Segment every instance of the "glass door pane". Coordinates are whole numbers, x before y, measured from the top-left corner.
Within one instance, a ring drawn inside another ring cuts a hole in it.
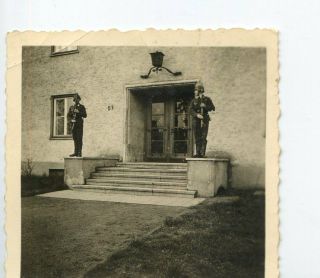
[[[156,156],[164,154],[164,145],[165,115],[165,103],[163,102],[155,102],[157,103],[152,103],[151,114],[151,156]]]
[[[171,136],[172,156],[177,158],[181,158],[186,157],[189,151],[189,137],[191,133],[189,126],[189,117],[188,108],[189,102],[186,98],[180,97],[176,97],[173,101],[173,110],[172,108],[173,115],[173,119],[171,129]]]

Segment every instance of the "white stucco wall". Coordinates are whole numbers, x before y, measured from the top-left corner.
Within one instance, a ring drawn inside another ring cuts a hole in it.
[[[36,164],[35,173],[47,172],[48,163],[63,168],[63,158],[73,151],[73,140],[50,140],[51,96],[78,92],[82,98],[82,103],[86,106],[88,117],[85,121],[83,155],[88,156],[118,155],[122,157],[124,149],[125,113],[125,86],[127,85],[178,80],[188,80],[201,79],[205,87],[206,94],[213,99],[217,111],[212,117],[208,137],[207,154],[221,153],[228,155],[232,162],[232,185],[241,187],[264,186],[265,148],[266,78],[266,53],[264,48],[209,48],[205,47],[195,48],[182,47],[178,48],[168,47],[149,48],[143,47],[79,47],[79,53],[55,57],[50,57],[50,46],[46,47],[23,47],[22,122],[22,161],[31,157]],[[146,74],[151,65],[149,52],[160,50],[165,54],[164,65],[173,71],[181,71],[183,75],[175,77],[164,71],[157,75],[153,73],[148,80],[141,79],[140,74]],[[106,110],[108,105],[113,105],[114,109],[110,111]]]

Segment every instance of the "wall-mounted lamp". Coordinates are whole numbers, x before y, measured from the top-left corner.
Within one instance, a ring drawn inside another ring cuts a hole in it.
[[[141,75],[141,78],[147,79],[151,73],[151,72],[155,72],[158,73],[158,71],[162,71],[162,69],[164,69],[170,73],[175,76],[178,76],[182,74],[181,72],[173,72],[167,68],[162,66],[163,62],[163,57],[165,56],[162,52],[156,51],[157,52],[150,53],[153,66],[150,69],[147,75]]]

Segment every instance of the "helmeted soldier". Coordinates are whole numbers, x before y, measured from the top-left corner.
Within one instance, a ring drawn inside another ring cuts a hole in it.
[[[73,97],[74,105],[70,107],[68,114],[68,118],[71,122],[73,141],[74,139],[74,153],[69,156],[71,157],[80,157],[82,156],[83,134],[83,118],[86,118],[87,116],[86,110],[84,105],[80,104],[81,97],[77,94]]]
[[[194,99],[190,102],[190,113],[192,116],[193,121],[192,122],[193,129],[196,145],[196,155],[193,157],[204,157],[205,155],[207,143],[207,137],[209,125],[210,117],[208,112],[215,111],[215,107],[212,101],[208,96],[204,96],[204,89],[203,84],[197,83],[195,87],[195,95]]]

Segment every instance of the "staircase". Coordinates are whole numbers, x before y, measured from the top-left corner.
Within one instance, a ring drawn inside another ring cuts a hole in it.
[[[192,198],[196,198],[196,191],[190,190],[187,189],[187,164],[183,163],[131,163],[117,163],[117,165],[112,167],[97,167],[95,172],[91,174],[91,177],[87,179],[85,185],[74,185],[72,189],[84,191],[90,191],[106,193],[121,193],[137,195],[154,195],[171,196]]]

